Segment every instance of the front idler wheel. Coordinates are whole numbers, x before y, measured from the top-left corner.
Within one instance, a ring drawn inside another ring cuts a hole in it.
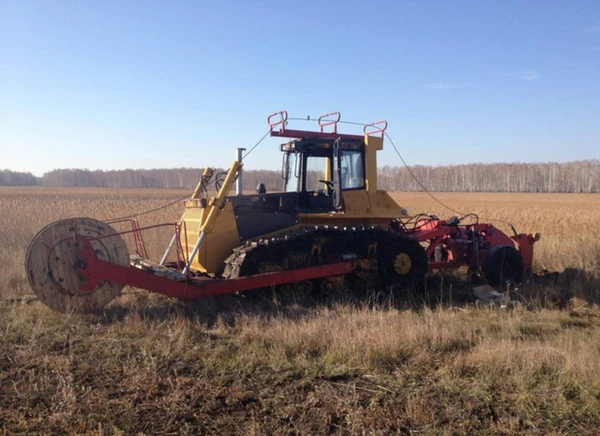
[[[405,238],[383,243],[385,244],[380,252],[380,277],[384,285],[392,285],[407,288],[415,288],[423,283],[428,269],[428,260],[425,251],[421,245],[415,240]]]

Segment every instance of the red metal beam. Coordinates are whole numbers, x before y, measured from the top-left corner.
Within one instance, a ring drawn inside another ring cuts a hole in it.
[[[181,282],[155,275],[149,272],[100,260],[96,256],[87,238],[79,237],[81,246],[81,261],[74,267],[78,268],[83,280],[80,289],[84,291],[93,291],[101,280],[107,280],[122,284],[145,289],[172,297],[191,300],[246,291],[271,286],[345,274],[353,271],[355,267],[354,262],[350,261],[286,271],[267,273],[233,279],[191,279]]]
[[[353,140],[364,140],[364,135],[341,134],[334,132],[319,132],[299,130],[285,129],[280,130],[282,131],[271,131],[269,136],[275,137],[298,138],[337,138]]]

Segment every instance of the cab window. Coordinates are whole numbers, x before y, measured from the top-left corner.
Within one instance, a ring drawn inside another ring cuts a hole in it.
[[[299,187],[299,178],[298,159],[298,155],[292,152],[288,152],[287,157],[283,164],[287,166],[287,168],[284,168],[285,188],[285,192],[297,192]]]
[[[364,166],[363,155],[360,151],[346,150],[342,150],[341,165],[341,185],[342,189],[359,189],[365,187]]]
[[[328,160],[326,157],[316,156],[308,156],[306,159],[306,168],[305,191],[317,191],[321,189],[325,188],[325,185],[318,180],[325,180],[326,168],[327,163],[328,165]]]

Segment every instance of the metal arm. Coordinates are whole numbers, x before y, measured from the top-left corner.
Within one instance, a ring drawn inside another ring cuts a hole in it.
[[[199,182],[196,187],[190,199],[191,200],[197,199],[201,197],[202,192],[206,190],[206,186],[212,177],[214,170],[213,168],[207,167],[204,171]],[[164,265],[176,241],[177,237],[177,232],[173,234],[173,235],[160,261],[160,265]]]
[[[189,257],[186,265],[182,272],[186,275],[193,260],[197,254],[201,244],[207,234],[211,232],[218,215],[224,206],[226,198],[240,169],[242,168],[243,164],[237,161],[234,161],[231,166],[223,183],[216,197],[212,198],[209,203],[210,210],[200,230],[200,234]]]

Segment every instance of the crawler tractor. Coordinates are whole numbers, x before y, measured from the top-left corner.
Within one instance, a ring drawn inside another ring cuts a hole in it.
[[[224,177],[218,177],[212,168],[206,169],[194,193],[186,201],[180,222],[141,227],[136,219],[126,219],[132,229],[122,232],[114,230],[115,221],[102,222],[91,218],[79,218],[60,220],[42,229],[30,243],[26,257],[26,270],[30,285],[41,301],[59,312],[77,311],[83,313],[99,310],[120,293],[126,285],[145,289],[181,299],[196,299],[281,285],[283,289],[299,289],[326,292],[344,283],[360,287],[394,287],[407,293],[423,284],[427,271],[467,266],[473,273],[483,272],[491,286],[520,281],[531,269],[534,244],[540,235],[516,234],[510,237],[492,225],[480,223],[473,216],[455,217],[445,220],[423,214],[411,217],[386,191],[377,189],[377,152],[382,150],[387,123],[383,121],[365,125],[362,135],[338,133],[341,115],[337,112],[320,116],[316,131],[288,130],[288,112],[282,111],[269,116],[270,137],[287,138],[281,146],[283,191],[267,192],[262,185],[254,195],[228,195],[243,168],[240,160],[234,161]],[[144,229],[170,225],[174,232],[162,258],[157,263],[148,259],[143,237]],[[122,235],[133,234],[136,254],[130,255]],[[215,196],[208,196],[208,187],[215,179],[218,191]]]

